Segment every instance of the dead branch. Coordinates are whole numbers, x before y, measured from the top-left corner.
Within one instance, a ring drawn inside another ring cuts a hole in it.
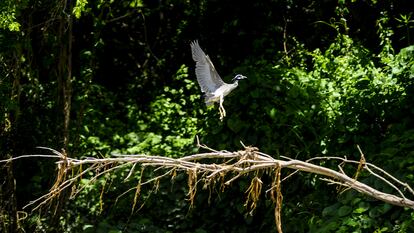
[[[161,178],[168,176],[174,178],[178,170],[188,173],[188,198],[192,206],[199,182],[204,182],[205,186],[213,185],[221,180],[223,185],[228,185],[240,177],[249,173],[254,175],[252,179],[250,187],[246,190],[247,198],[245,205],[252,212],[255,207],[262,189],[262,182],[259,176],[259,171],[270,171],[273,176],[272,187],[268,190],[275,205],[275,218],[277,230],[281,233],[281,222],[280,215],[282,204],[281,183],[287,181],[281,178],[281,170],[286,168],[294,170],[293,174],[299,171],[311,173],[323,176],[322,180],[348,189],[352,189],[371,197],[393,205],[414,209],[414,201],[406,197],[407,193],[414,197],[414,191],[409,185],[399,180],[382,169],[366,161],[360,147],[361,161],[355,161],[340,157],[316,157],[306,161],[302,161],[284,157],[276,159],[252,147],[245,147],[243,151],[231,152],[214,150],[204,145],[197,144],[201,147],[211,152],[190,155],[180,158],[173,158],[158,156],[150,156],[141,154],[131,155],[114,155],[109,158],[93,158],[77,159],[68,157],[65,153],[52,150],[53,155],[25,155],[6,160],[0,160],[0,163],[8,162],[12,160],[30,157],[42,157],[58,159],[57,164],[58,171],[55,183],[47,194],[27,204],[24,208],[34,206],[32,210],[37,209],[53,200],[65,189],[76,186],[82,177],[92,173],[93,175],[89,182],[94,182],[100,177],[117,169],[130,165],[131,169],[125,179],[129,178],[134,171],[136,164],[143,168],[150,167],[157,169],[166,169],[167,171],[161,175],[146,181],[139,180],[137,187],[132,188],[128,191],[135,190],[134,207],[142,185],[152,182],[158,183]],[[394,189],[398,195],[383,192],[373,188],[357,180],[358,175],[363,169]],[[352,177],[348,176],[339,165],[338,171],[311,163],[318,160],[336,160],[343,164],[352,164],[358,167],[357,174]],[[72,195],[76,195],[82,188],[82,184],[72,191]]]

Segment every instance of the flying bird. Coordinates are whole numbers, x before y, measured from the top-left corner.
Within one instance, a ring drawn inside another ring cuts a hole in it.
[[[215,102],[219,102],[219,108],[220,118],[221,122],[226,115],[226,112],[223,106],[224,97],[226,96],[238,86],[238,81],[248,78],[238,73],[232,80],[231,84],[226,83],[221,79],[212,62],[208,56],[204,52],[200,47],[198,41],[191,42],[192,58],[196,63],[196,67],[195,71],[198,83],[205,97],[205,102],[207,106],[213,105]]]

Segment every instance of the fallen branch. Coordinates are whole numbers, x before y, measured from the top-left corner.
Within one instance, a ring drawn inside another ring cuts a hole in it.
[[[414,197],[414,191],[409,185],[399,180],[373,164],[367,162],[361,150],[361,161],[356,161],[338,157],[316,157],[306,161],[302,161],[288,158],[276,159],[261,152],[257,148],[247,147],[241,151],[233,152],[213,150],[204,145],[199,146],[212,152],[191,155],[176,159],[159,156],[151,156],[139,154],[135,155],[115,155],[109,158],[93,158],[77,159],[68,157],[65,153],[52,150],[53,155],[26,155],[6,160],[1,160],[0,163],[28,157],[36,157],[57,158],[58,171],[55,183],[47,194],[27,204],[24,208],[33,207],[33,211],[48,203],[58,196],[61,192],[69,187],[74,187],[81,178],[89,173],[94,174],[90,182],[94,181],[103,175],[125,166],[132,165],[127,178],[131,176],[136,165],[140,165],[144,168],[151,167],[167,169],[165,173],[148,181],[139,181],[138,186],[128,191],[136,190],[136,197],[139,196],[140,186],[150,182],[157,182],[161,178],[167,176],[174,177],[177,171],[185,171],[188,175],[188,184],[189,188],[188,195],[190,202],[193,203],[197,188],[198,182],[203,181],[207,186],[212,185],[221,180],[222,184],[229,185],[240,177],[246,174],[255,174],[247,191],[246,207],[252,212],[256,206],[261,191],[262,183],[258,175],[259,171],[270,171],[273,177],[271,192],[272,199],[275,204],[275,218],[277,230],[281,232],[281,224],[280,213],[282,205],[281,183],[286,182],[286,177],[281,180],[281,169],[288,169],[311,173],[325,176],[322,180],[351,189],[355,190],[366,195],[393,205],[414,209],[414,201],[407,198],[407,193]],[[399,195],[383,192],[373,188],[357,180],[358,175],[362,169],[393,188]],[[349,176],[339,166],[338,171],[311,163],[316,160],[337,160],[343,164],[351,164],[358,165],[358,173],[353,178]],[[75,196],[82,187],[71,193]],[[134,209],[136,202],[136,198],[134,198]],[[403,190],[407,192],[405,196]],[[214,163],[221,160],[218,164]],[[223,180],[225,176],[227,180]]]

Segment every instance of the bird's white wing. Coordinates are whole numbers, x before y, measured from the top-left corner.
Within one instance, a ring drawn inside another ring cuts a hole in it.
[[[197,40],[191,43],[192,55],[193,59],[196,63],[196,72],[197,80],[201,88],[202,92],[208,93],[212,93],[225,83],[223,81],[220,77],[210,59],[203,51],[200,47]]]

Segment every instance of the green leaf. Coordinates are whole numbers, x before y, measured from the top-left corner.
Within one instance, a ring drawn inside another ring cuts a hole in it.
[[[351,213],[352,212],[352,208],[349,206],[343,206],[339,208],[338,211],[338,216],[343,217]]]
[[[369,210],[370,206],[368,203],[364,202],[359,202],[358,206],[359,207],[355,209],[354,208],[353,213],[360,214],[368,210]]]
[[[337,215],[337,212],[340,205],[341,204],[337,203],[336,204],[329,206],[323,209],[322,214],[324,216],[333,216]]]

